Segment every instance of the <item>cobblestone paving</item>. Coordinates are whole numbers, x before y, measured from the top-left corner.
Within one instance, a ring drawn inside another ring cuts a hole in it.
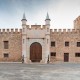
[[[80,80],[80,63],[62,63],[48,64],[28,64],[14,63],[0,63],[0,80]]]

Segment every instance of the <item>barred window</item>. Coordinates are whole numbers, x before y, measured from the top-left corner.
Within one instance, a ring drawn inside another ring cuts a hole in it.
[[[9,54],[8,53],[4,53],[4,58],[8,58],[9,56]]]
[[[75,53],[75,57],[80,57],[80,53]]]
[[[69,42],[65,42],[65,46],[69,46]]]
[[[51,55],[52,56],[56,56],[56,52],[51,52],[50,56]]]
[[[55,42],[51,42],[51,46],[54,47],[55,47]]]
[[[80,47],[80,42],[77,42],[77,47]]]
[[[4,49],[8,49],[9,47],[9,42],[8,41],[4,41]]]

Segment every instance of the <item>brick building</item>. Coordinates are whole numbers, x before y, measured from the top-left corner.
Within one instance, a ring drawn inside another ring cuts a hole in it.
[[[53,29],[55,30],[50,29],[50,19],[48,13],[47,14],[45,21],[45,25],[29,25],[27,24],[27,20],[24,13],[23,18],[21,21],[22,21],[22,29],[18,30],[19,29],[10,29],[4,30],[6,29],[1,30],[0,28],[0,60],[1,62],[4,61],[14,62],[21,61],[22,58],[24,58],[24,62],[27,63],[37,62],[42,63],[47,63],[49,61],[50,63],[59,62],[80,62],[80,16],[74,20],[74,28],[72,29],[67,29],[69,30],[63,29],[64,30],[60,29]]]

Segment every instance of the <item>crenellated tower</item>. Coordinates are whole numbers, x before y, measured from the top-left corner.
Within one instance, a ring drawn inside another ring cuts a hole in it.
[[[74,29],[80,29],[80,16],[78,17],[74,20]]]

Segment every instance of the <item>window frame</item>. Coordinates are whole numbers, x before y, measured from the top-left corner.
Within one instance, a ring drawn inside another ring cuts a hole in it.
[[[55,47],[56,45],[55,41],[51,41],[51,47]]]
[[[65,41],[65,47],[69,47],[69,41]]]
[[[4,49],[9,49],[9,41],[3,41],[4,45]]]
[[[52,57],[56,57],[56,52],[51,52],[50,55]]]
[[[77,47],[80,47],[80,42],[77,42]]]
[[[5,53],[3,54],[4,58],[9,58],[9,53]]]
[[[75,53],[75,57],[80,57],[80,53]]]

